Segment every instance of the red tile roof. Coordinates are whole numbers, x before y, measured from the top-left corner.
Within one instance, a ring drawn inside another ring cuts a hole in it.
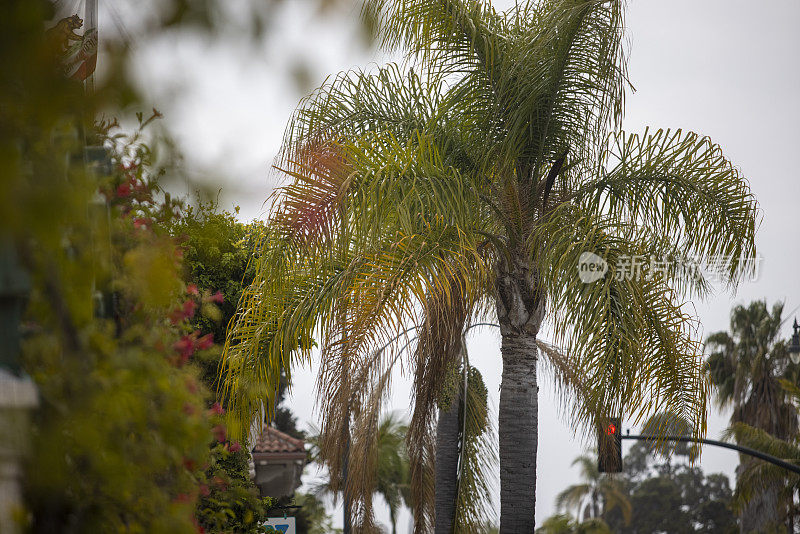
[[[256,441],[253,450],[254,453],[301,453],[305,454],[304,440],[294,438],[270,426],[265,426],[261,434]]]

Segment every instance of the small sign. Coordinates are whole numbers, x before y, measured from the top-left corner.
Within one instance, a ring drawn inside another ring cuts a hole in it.
[[[287,517],[283,518],[270,518],[266,521],[265,525],[272,528],[276,531],[282,534],[296,534],[296,521],[294,517]]]

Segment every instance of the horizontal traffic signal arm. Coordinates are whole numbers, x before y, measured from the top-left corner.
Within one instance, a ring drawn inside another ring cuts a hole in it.
[[[688,436],[667,436],[659,438],[654,436],[634,435],[622,435],[620,439],[625,439],[656,442],[657,441],[672,441],[694,443],[700,443],[734,450],[739,452],[771,463],[789,471],[800,474],[800,466],[794,464],[765,453],[754,449],[730,443],[715,440],[695,438]]]

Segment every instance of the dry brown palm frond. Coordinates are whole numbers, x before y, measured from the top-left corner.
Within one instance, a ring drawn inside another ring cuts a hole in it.
[[[434,479],[436,411],[446,377],[457,364],[461,350],[462,336],[469,314],[470,306],[466,299],[468,292],[463,280],[450,278],[450,287],[439,292],[430,294],[426,302],[413,363],[415,370],[414,393],[414,409],[409,428],[407,443],[410,464],[412,497],[416,533],[432,531],[434,518]]]

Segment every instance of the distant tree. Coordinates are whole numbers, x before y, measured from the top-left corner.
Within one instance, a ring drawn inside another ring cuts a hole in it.
[[[582,522],[576,521],[573,517],[568,514],[558,514],[548,518],[543,522],[541,527],[536,530],[536,534],[610,534],[612,532],[608,526],[602,519],[596,518],[588,519]]]
[[[800,494],[800,476],[772,464],[764,462],[748,462],[740,471],[734,498],[736,504],[745,505],[753,499],[758,499],[762,492],[770,488],[780,488],[778,498],[787,505],[780,511],[781,517],[785,522],[790,532],[794,531],[799,519],[800,510],[794,496]],[[758,428],[739,422],[731,425],[726,431],[726,436],[734,439],[738,443],[800,465],[800,431],[786,439],[780,439]],[[782,386],[789,394],[795,407],[800,407],[800,387],[787,381],[782,381]]]
[[[578,518],[584,521],[602,517],[607,513],[616,508],[620,510],[627,524],[631,519],[631,504],[620,481],[610,475],[599,472],[597,457],[593,455],[582,455],[575,459],[571,465],[580,465],[582,482],[567,488],[558,495],[556,501],[559,510],[567,510],[574,509]]]
[[[374,484],[373,492],[383,498],[389,508],[392,533],[396,533],[396,525],[397,515],[400,509],[404,505],[408,506],[409,466],[405,444],[405,439],[408,427],[395,413],[388,413],[381,418],[378,428],[377,447],[375,451],[375,457],[365,461],[375,461],[377,474]],[[317,495],[336,495],[338,488],[342,487],[342,481],[329,479],[317,487],[316,491]],[[324,456],[320,448],[322,443],[318,431],[308,437],[311,444],[311,456],[314,461],[320,462]],[[329,477],[337,475],[329,473]]]
[[[605,514],[604,518],[614,532],[629,534],[642,534],[655,532],[686,533],[691,532],[718,533],[732,533],[738,530],[736,518],[731,507],[732,494],[727,477],[721,474],[705,475],[699,467],[692,466],[690,460],[692,449],[683,449],[682,453],[676,450],[671,457],[662,455],[649,444],[640,442],[633,445],[624,459],[624,471],[620,476],[620,482],[629,499],[632,510],[630,522],[626,524],[622,515],[618,510],[612,510]]]
[[[379,428],[376,493],[382,497],[389,508],[392,534],[397,534],[397,517],[400,510],[405,504],[408,496],[409,476],[408,458],[405,445],[405,439],[408,429],[407,425],[396,413],[389,413],[380,421]]]
[[[331,518],[327,513],[323,502],[316,496],[312,494],[304,494],[300,493],[295,495],[293,503],[301,508],[292,513],[296,520],[297,532],[307,534],[339,534],[342,530],[333,527]]]
[[[674,481],[665,476],[645,480],[634,489],[631,496],[631,503],[634,511],[628,532],[639,533],[667,532],[676,534],[692,532],[691,523],[685,511],[681,509],[682,501],[680,489]]]
[[[707,346],[710,353],[707,363],[708,374],[714,387],[714,397],[721,408],[732,408],[731,425],[741,423],[763,431],[780,440],[785,440],[796,433],[798,428],[798,415],[780,384],[780,379],[790,379],[790,363],[785,344],[780,338],[783,304],[778,302],[769,311],[765,301],[755,301],[747,306],[739,305],[731,311],[730,332],[717,332],[708,337]],[[790,506],[785,499],[780,499],[781,485],[765,487],[740,508],[743,532],[762,531],[780,525],[782,512]],[[748,457],[740,457],[739,477],[755,460]]]

